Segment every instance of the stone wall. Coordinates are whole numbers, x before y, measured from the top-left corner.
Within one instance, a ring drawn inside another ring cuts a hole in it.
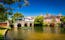
[[[21,21],[16,21],[16,23],[14,23],[14,27],[17,27],[17,24],[20,23],[22,27],[24,27],[26,23],[27,27],[30,27],[30,23],[32,27],[33,25],[34,27],[34,23],[33,22]]]
[[[9,27],[9,22],[7,21],[5,22],[0,22],[0,27],[5,28]]]
[[[0,23],[0,27],[2,28],[6,28],[7,27],[7,23]]]

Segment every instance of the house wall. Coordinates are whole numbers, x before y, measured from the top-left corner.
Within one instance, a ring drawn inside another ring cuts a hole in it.
[[[9,26],[9,22],[7,21],[5,22],[0,22],[0,27],[4,28],[8,28]]]
[[[50,19],[44,19],[44,23],[52,23],[52,19],[54,18]],[[55,23],[59,23],[60,22],[60,18],[55,18]]]

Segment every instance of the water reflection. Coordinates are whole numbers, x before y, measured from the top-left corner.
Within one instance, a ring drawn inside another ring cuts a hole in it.
[[[35,26],[34,29],[35,32],[43,32],[43,26]]]
[[[60,29],[61,33],[65,33],[65,28],[60,28],[61,30]]]
[[[50,26],[46,27],[42,27],[40,26],[38,27],[38,26],[33,28],[29,27],[19,28],[14,28],[10,30],[9,29],[6,36],[6,40],[65,40],[64,36],[65,38],[65,34],[60,34],[62,33],[60,27],[48,27]]]

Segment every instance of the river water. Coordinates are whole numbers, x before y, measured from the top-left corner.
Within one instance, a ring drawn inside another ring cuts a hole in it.
[[[65,35],[64,31],[61,31],[61,28],[57,27],[25,27],[21,28],[14,28],[10,30],[9,29],[5,37],[5,40],[65,40]],[[63,29],[62,28],[62,30],[63,30]]]

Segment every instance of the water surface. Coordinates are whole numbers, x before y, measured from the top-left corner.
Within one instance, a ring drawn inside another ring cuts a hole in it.
[[[14,28],[10,30],[9,29],[5,38],[7,40],[65,40],[65,33],[62,33],[60,28],[58,27],[26,27],[22,28]]]

